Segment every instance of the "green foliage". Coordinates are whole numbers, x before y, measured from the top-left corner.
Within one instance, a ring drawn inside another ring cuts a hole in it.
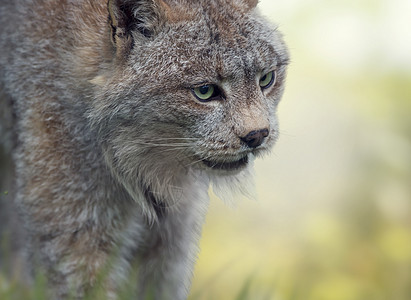
[[[395,35],[402,38],[392,42],[385,40],[395,33],[392,29],[401,24],[401,7],[407,0],[387,2],[381,7],[379,1],[328,1],[321,0],[284,2],[265,0],[266,5],[276,14],[274,21],[280,20],[281,28],[290,44],[292,58],[286,92],[280,106],[281,138],[274,151],[275,158],[266,158],[256,171],[260,194],[258,203],[241,203],[242,210],[225,209],[223,205],[213,203],[204,232],[201,252],[190,300],[234,299],[274,300],[409,300],[411,293],[411,117],[411,73],[408,68],[410,60],[404,61],[405,68],[398,64],[396,52],[391,51],[404,49],[408,26]],[[45,289],[44,277],[37,278],[33,288],[29,288],[6,276],[10,269],[4,265],[0,273],[0,300],[43,300]],[[134,278],[122,290],[120,300],[131,299]],[[99,289],[87,295],[88,299],[104,300]],[[342,33],[346,33],[345,38],[358,37],[349,43],[339,43]],[[357,28],[348,32],[346,26],[351,24]],[[369,30],[364,32],[364,21]],[[409,56],[409,51],[398,51]],[[1,199],[7,194],[0,192]],[[251,272],[257,268],[258,274]]]
[[[30,287],[28,287],[16,280],[8,281],[4,275],[5,274],[0,273],[0,299],[5,300],[48,300],[47,293],[47,282],[44,274],[38,274],[35,279],[34,284]],[[231,300],[268,300],[273,299],[273,295],[268,292],[260,297],[256,298],[253,291],[252,282],[252,277],[251,279],[246,280],[242,286],[240,286],[240,290],[236,296]],[[124,288],[119,292],[118,300],[134,300],[133,289],[132,283],[136,281],[130,280]],[[84,297],[84,300],[105,300],[107,299],[102,288],[93,289],[93,290]],[[197,296],[188,298],[191,300],[210,299],[217,299],[213,297],[203,297],[200,290]],[[149,291],[145,300],[154,300],[153,291]],[[206,294],[207,290],[203,292]],[[69,298],[69,300],[74,298]]]

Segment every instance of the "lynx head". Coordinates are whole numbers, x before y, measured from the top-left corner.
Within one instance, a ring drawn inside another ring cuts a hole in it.
[[[100,73],[91,115],[92,121],[97,127],[108,165],[131,194],[135,193],[133,186],[142,184],[157,195],[172,194],[171,186],[180,186],[181,175],[197,170],[202,173],[234,176],[246,170],[253,157],[268,152],[278,137],[276,110],[283,91],[288,54],[279,32],[261,17],[256,8],[257,0],[109,0],[108,5],[107,39],[110,44],[112,56],[106,68]]]

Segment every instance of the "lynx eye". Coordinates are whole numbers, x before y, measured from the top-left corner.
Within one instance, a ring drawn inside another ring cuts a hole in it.
[[[202,102],[210,101],[215,99],[219,96],[221,96],[221,93],[219,89],[216,85],[211,84],[208,84],[193,88],[193,92],[197,99],[201,101]]]
[[[275,83],[276,79],[276,73],[275,71],[271,71],[260,78],[259,84],[262,89],[266,89],[270,87]]]

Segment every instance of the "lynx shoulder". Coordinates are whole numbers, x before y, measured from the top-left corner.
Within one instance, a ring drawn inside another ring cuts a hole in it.
[[[270,151],[278,136],[277,106],[283,93],[288,54],[280,33],[259,14],[256,0],[98,0],[20,0],[0,2],[0,67],[1,105],[10,111],[14,121],[11,134],[15,139],[12,153],[14,165],[14,191],[12,197],[24,224],[26,258],[32,268],[45,270],[53,299],[66,299],[73,290],[77,298],[82,298],[95,283],[101,270],[109,270],[104,287],[108,296],[114,299],[119,287],[133,270],[138,274],[135,294],[141,298],[149,291],[153,290],[155,299],[185,299],[188,293],[202,225],[208,205],[208,188],[211,183],[218,187],[222,182],[240,190],[248,180],[254,158]]]

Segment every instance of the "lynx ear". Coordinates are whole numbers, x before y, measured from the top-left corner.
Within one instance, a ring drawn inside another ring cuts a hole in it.
[[[162,0],[109,0],[108,4],[109,22],[111,26],[112,39],[115,44],[119,38],[120,39],[130,37],[132,32],[138,32],[145,37],[151,37],[158,33],[161,28],[165,18],[162,8],[166,5]]]

